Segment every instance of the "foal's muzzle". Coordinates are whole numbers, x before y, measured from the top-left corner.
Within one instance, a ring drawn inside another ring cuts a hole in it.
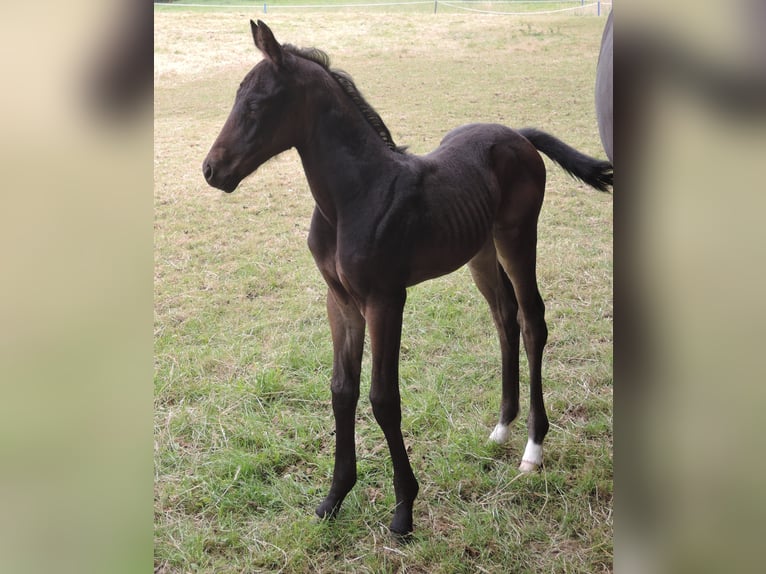
[[[206,182],[213,187],[220,189],[228,193],[234,192],[240,180],[231,177],[231,175],[227,176],[217,163],[209,155],[203,162],[202,169]]]

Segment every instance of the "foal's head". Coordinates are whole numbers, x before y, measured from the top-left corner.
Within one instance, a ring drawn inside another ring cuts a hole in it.
[[[229,193],[233,191],[241,181],[269,159],[295,145],[301,123],[299,100],[302,91],[299,86],[300,74],[291,73],[297,59],[280,45],[269,28],[262,22],[255,23],[251,20],[252,33],[255,44],[264,57],[245,77],[239,86],[233,107],[228,118],[203,163],[203,175],[210,185]]]
[[[329,67],[329,59],[325,53],[316,49],[301,49],[288,44],[280,45],[269,28],[261,20],[256,24],[251,20],[252,33],[256,46],[265,58],[250,71],[241,83],[229,116],[203,164],[203,172],[208,184],[231,193],[242,180],[270,158],[292,147],[298,148],[309,139],[308,130],[317,125],[318,115],[331,113],[335,122],[341,126],[345,138],[354,128],[393,151],[401,154],[405,148],[397,147],[382,119],[361,95],[350,76],[344,72]],[[348,146],[354,147],[356,142],[347,139]]]

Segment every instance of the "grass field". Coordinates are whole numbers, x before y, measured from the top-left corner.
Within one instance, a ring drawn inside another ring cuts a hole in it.
[[[227,11],[155,10],[155,572],[571,572],[594,573],[612,571],[612,197],[583,187],[551,164],[538,246],[540,289],[545,300],[550,334],[542,371],[551,430],[546,441],[544,470],[529,476],[516,471],[527,438],[523,415],[516,424],[513,440],[503,448],[487,442],[500,408],[500,351],[487,308],[466,270],[411,288],[405,315],[401,364],[403,430],[421,490],[415,505],[415,532],[409,544],[399,543],[386,532],[394,501],[390,458],[368,404],[369,355],[365,359],[357,429],[359,480],[335,522],[319,522],[312,513],[330,485],[334,439],[329,387],[332,353],[324,306],[325,289],[305,244],[313,203],[297,156],[293,150],[268,163],[229,196],[206,186],[200,164],[224,121],[241,78],[258,59],[250,37],[248,18],[263,17],[281,41],[325,49],[337,67],[347,70],[384,119],[397,143],[409,145],[414,154],[432,150],[447,130],[466,122],[485,121],[544,128],[586,153],[603,158],[593,107],[595,65],[604,19],[591,16],[497,17],[459,13],[277,11],[267,14],[245,7]],[[526,378],[522,369],[522,409],[526,411]]]

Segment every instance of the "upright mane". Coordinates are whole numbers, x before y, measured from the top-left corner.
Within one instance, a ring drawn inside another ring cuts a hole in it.
[[[330,68],[330,57],[322,50],[315,48],[300,48],[290,44],[284,44],[283,49],[289,53],[316,63],[325,69],[351,99],[371,126],[391,150],[400,153],[404,153],[406,147],[396,145],[387,127],[380,116],[370,104],[363,97],[349,74],[341,70]]]

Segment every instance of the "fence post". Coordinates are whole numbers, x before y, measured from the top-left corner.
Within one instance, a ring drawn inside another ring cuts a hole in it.
[[[434,0],[434,14],[438,13],[437,12],[438,4],[438,0]]]
[[[600,16],[601,12],[601,4],[600,0],[598,0],[597,5],[597,16]]]
[[[267,4],[265,3],[264,2],[263,9],[264,14],[268,13],[267,12]]]

